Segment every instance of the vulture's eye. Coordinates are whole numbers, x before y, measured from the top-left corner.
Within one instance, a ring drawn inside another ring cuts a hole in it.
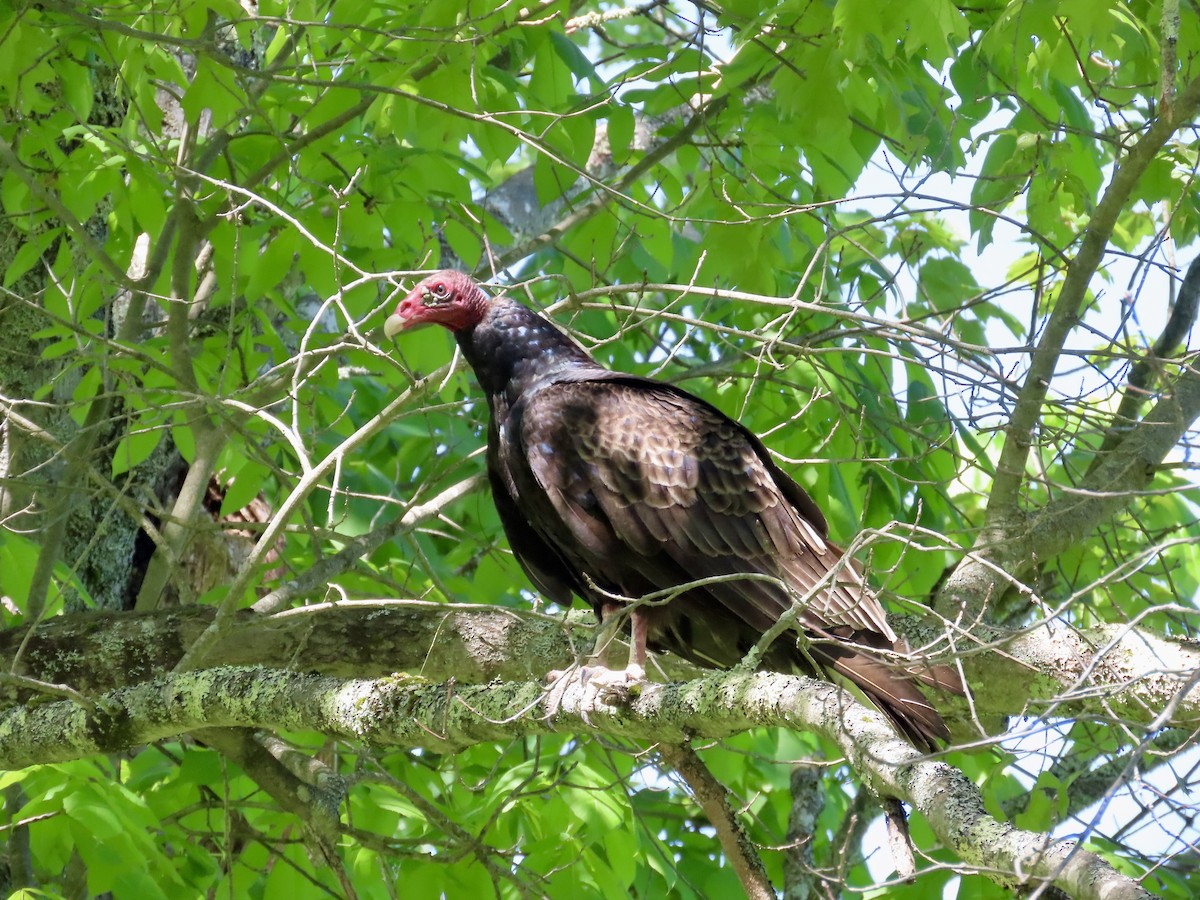
[[[437,298],[444,298],[448,296],[448,290],[444,283],[438,282],[431,286],[431,291]]]

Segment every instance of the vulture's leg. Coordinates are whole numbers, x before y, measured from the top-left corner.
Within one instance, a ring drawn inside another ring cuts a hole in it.
[[[643,611],[635,607],[628,612],[631,630],[629,655],[625,669],[615,669],[608,664],[609,645],[614,635],[610,621],[621,615],[625,605],[615,602],[605,602],[601,609],[601,626],[592,658],[592,664],[582,670],[584,683],[593,683],[603,692],[626,691],[629,686],[646,680],[645,666],[647,655],[648,621]]]
[[[631,629],[630,651],[626,671],[631,676],[632,680],[644,681],[646,677],[645,667],[647,656],[648,629],[649,625],[648,618],[642,610],[636,608],[630,611]]]

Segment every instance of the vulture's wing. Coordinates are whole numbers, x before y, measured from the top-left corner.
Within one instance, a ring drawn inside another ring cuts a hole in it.
[[[554,546],[546,542],[520,507],[520,499],[512,471],[508,461],[512,455],[501,452],[503,445],[499,439],[498,412],[493,408],[489,423],[489,438],[487,454],[487,469],[494,502],[511,549],[522,569],[541,594],[548,599],[566,606],[571,606],[573,593],[581,593],[583,588],[576,573],[566,564]]]
[[[519,415],[520,444],[530,472],[566,533],[556,539],[553,525],[542,530],[585,571],[612,573],[617,587],[632,594],[645,586],[661,588],[704,577],[743,574],[772,576],[788,584],[790,592],[766,580],[736,579],[704,588],[706,593],[761,634],[801,598],[807,603],[799,623],[817,633],[833,627],[877,633],[890,644],[895,639],[877,599],[865,589],[858,573],[825,538],[823,519],[816,525],[801,512],[799,497],[815,510],[812,500],[771,463],[761,445],[746,429],[706,403],[669,386],[633,378],[612,377],[546,385],[531,395]]]

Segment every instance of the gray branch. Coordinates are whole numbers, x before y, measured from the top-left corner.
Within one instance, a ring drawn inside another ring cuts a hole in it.
[[[1010,520],[984,531],[974,552],[959,565],[938,596],[937,607],[948,617],[959,615],[972,619],[1038,565],[1069,549],[1122,509],[1150,484],[1161,463],[1200,416],[1200,370],[1185,363],[1172,387],[1084,480],[1079,487],[1056,486],[1057,496],[1021,524]]]
[[[0,721],[0,767],[12,769],[126,750],[131,747],[211,726],[312,730],[375,747],[394,749],[420,747],[451,753],[479,743],[510,739],[517,735],[594,733],[655,743],[724,738],[755,727],[770,726],[815,731],[835,742],[876,796],[902,799],[920,811],[938,837],[964,861],[1003,885],[1016,889],[1051,883],[1074,897],[1126,900],[1151,896],[1138,885],[1071,841],[1058,841],[996,821],[986,813],[978,788],[952,766],[924,756],[896,736],[880,714],[864,707],[832,684],[796,676],[723,674],[684,683],[649,686],[627,706],[583,709],[584,687],[577,682],[566,687],[557,710],[546,709],[546,689],[537,681],[475,686],[435,684],[409,676],[364,680],[266,670],[255,667],[227,667],[175,674],[101,695],[93,708],[66,701],[12,709]]]
[[[260,665],[347,677],[378,677],[401,670],[433,680],[475,684],[541,679],[549,669],[565,667],[590,650],[593,640],[590,612],[573,613],[566,621],[519,609],[412,601],[361,601],[310,606],[267,617],[243,609],[209,656],[214,665]],[[1200,668],[1200,643],[1167,639],[1123,624],[1076,631],[1052,620],[1018,633],[980,627],[955,638],[946,659],[959,661],[974,692],[972,710],[962,701],[938,697],[960,739],[978,739],[971,713],[996,733],[1009,715],[1045,715],[1093,717],[1147,727],[1169,709],[1168,725],[1189,729],[1200,721],[1200,690],[1191,685],[1190,675]],[[4,686],[10,703],[33,697],[27,679],[69,687],[87,697],[154,678],[173,669],[189,645],[210,625],[216,612],[210,606],[158,612],[65,616],[46,621],[30,636],[24,628],[0,633],[0,665],[25,678]],[[945,646],[946,636],[927,623],[897,618],[893,621],[915,646]],[[678,659],[658,656],[659,678],[691,678],[697,670]]]
[[[1137,141],[1127,151],[1115,169],[1111,180],[1094,208],[1038,344],[1032,355],[1027,374],[1008,423],[988,506],[988,525],[1002,526],[1018,513],[1019,490],[1026,480],[1026,466],[1035,429],[1066,338],[1078,322],[1089,284],[1102,259],[1120,215],[1128,205],[1130,196],[1160,149],[1178,130],[1189,124],[1200,105],[1200,79],[1193,79],[1179,95],[1175,106],[1153,120]]]

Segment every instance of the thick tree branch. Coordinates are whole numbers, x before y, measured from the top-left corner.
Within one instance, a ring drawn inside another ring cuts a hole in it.
[[[568,622],[523,610],[414,601],[361,601],[314,605],[267,617],[240,610],[209,655],[213,665],[260,665],[348,677],[377,677],[403,670],[432,680],[479,684],[494,680],[542,679],[548,669],[566,666],[592,646],[591,613],[574,613]],[[1188,689],[1190,674],[1200,668],[1200,644],[1166,639],[1130,625],[1112,625],[1077,631],[1052,620],[1016,633],[980,627],[955,641],[955,653],[974,692],[970,711],[964,702],[941,695],[937,700],[964,739],[978,737],[968,725],[973,714],[986,723],[1017,715],[1075,715],[1149,726],[1164,709],[1172,709],[1168,725],[1191,729],[1200,723],[1200,690]],[[31,637],[24,628],[0,632],[0,665],[10,670],[24,643],[15,673],[92,695],[154,678],[174,668],[187,647],[211,624],[216,612],[209,606],[145,614],[94,614],[58,617],[43,623]],[[915,646],[931,645],[942,636],[929,623],[892,619]],[[668,678],[692,678],[696,670],[684,662],[665,655],[656,659]],[[27,700],[34,692],[7,685],[8,702]]]
[[[421,601],[361,602],[314,605],[267,617],[245,610],[236,612],[209,656],[215,665],[262,665],[350,677],[375,677],[403,670],[435,680],[455,679],[468,683],[541,678],[549,667],[568,664],[574,657],[573,647],[589,649],[594,638],[589,628],[533,613],[493,606],[457,606]],[[8,671],[21,654],[15,674],[42,673],[41,681],[66,684],[88,695],[152,679],[174,668],[188,647],[212,624],[217,612],[211,607],[191,607],[144,614],[92,614],[57,617],[44,623],[30,636],[27,627],[0,632],[0,658]]]
[[[879,713],[866,709],[834,685],[806,678],[771,674],[745,675],[728,673],[685,683],[651,685],[625,708],[585,708],[584,686],[569,685],[555,709],[546,709],[545,688],[538,682],[504,683],[481,687],[428,683],[422,679],[349,680],[244,667],[224,668],[175,674],[103,695],[92,710],[67,701],[13,709],[0,720],[0,767],[11,769],[117,751],[205,727],[230,726],[312,730],[373,746],[393,748],[427,747],[438,752],[453,752],[480,742],[510,739],[515,735],[589,732],[659,743],[722,738],[753,727],[772,726],[815,731],[836,743],[873,792],[910,802],[951,851],[998,882],[1014,888],[1051,883],[1079,899],[1140,900],[1150,894],[1072,841],[1058,841],[996,821],[986,813],[979,790],[958,770],[922,755],[896,736]]]
[[[1170,710],[1169,721],[1159,724],[1191,729],[1200,724],[1200,692],[1190,680],[1200,663],[1200,645],[1190,641],[1169,640],[1129,625],[1110,625],[1084,630],[1075,630],[1053,619],[1015,634],[980,626],[972,631],[972,640],[981,642],[969,650],[964,646],[962,665],[973,691],[973,711],[981,718],[1018,715],[1096,718],[1129,726],[1151,727],[1164,710]],[[962,705],[960,721],[968,716],[964,701],[949,697],[938,700],[942,707]]]
[[[825,787],[822,778],[822,766],[805,762],[794,763],[790,778],[792,802],[788,817],[787,848],[784,864],[784,900],[808,900],[822,896],[820,890],[822,875],[816,871],[813,852],[820,816],[825,806]]]
[[[1064,486],[1059,488],[1059,496],[1033,517],[1028,540],[1047,557],[1059,554],[1091,534],[1097,526],[1128,505],[1152,480],[1162,462],[1200,415],[1200,370],[1193,365],[1185,365],[1170,392],[1152,408],[1136,429],[1130,433],[1077,489]]]

